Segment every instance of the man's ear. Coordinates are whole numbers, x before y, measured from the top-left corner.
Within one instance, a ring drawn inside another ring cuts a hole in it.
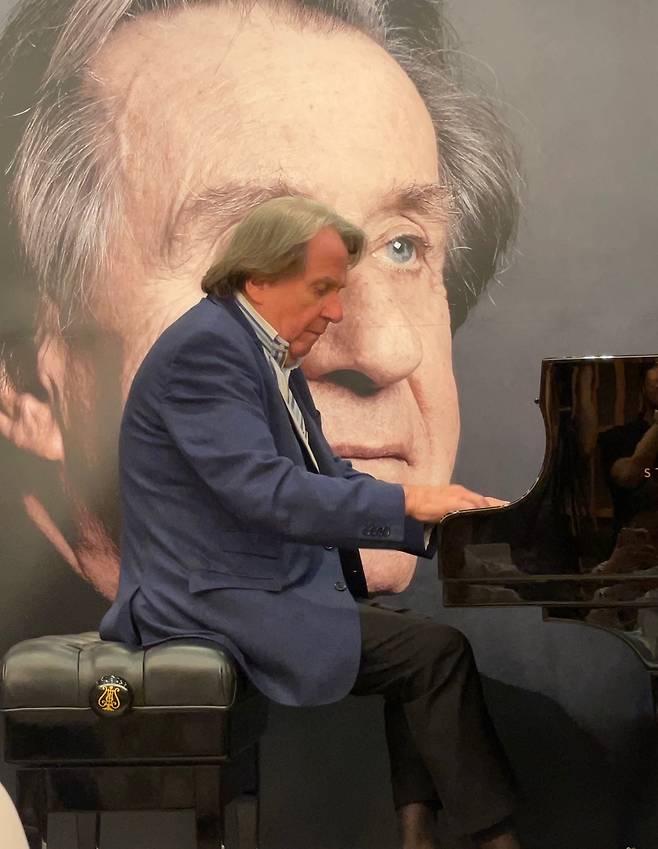
[[[250,301],[257,305],[261,305],[264,290],[267,284],[266,281],[250,278],[246,280],[244,287],[244,294]]]
[[[57,386],[53,376],[61,371],[58,360],[60,354],[51,337],[42,343],[38,353],[37,374],[42,390],[41,397],[15,385],[10,376],[6,367],[6,363],[0,360],[0,435],[10,441],[19,449],[42,459],[52,461],[62,461],[64,456],[63,439],[56,412],[54,400],[57,395]]]

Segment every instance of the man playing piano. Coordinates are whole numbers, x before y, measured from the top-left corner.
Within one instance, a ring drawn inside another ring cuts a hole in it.
[[[181,636],[207,637],[230,651],[254,685],[275,701],[295,706],[325,704],[352,694],[383,694],[394,796],[405,849],[432,848],[432,812],[441,804],[459,832],[492,849],[519,849],[511,828],[513,794],[505,760],[483,704],[477,671],[467,642],[459,632],[416,615],[383,608],[369,601],[357,548],[400,549],[425,557],[434,553],[433,524],[451,511],[495,506],[496,502],[454,484],[442,487],[389,484],[360,472],[333,454],[321,431],[320,418],[299,365],[329,325],[343,319],[341,296],[366,246],[364,233],[328,208],[305,198],[286,197],[262,203],[239,224],[225,252],[205,276],[202,287],[209,294],[162,333],[140,366],[129,394],[121,427],[120,462],[123,526],[119,596],[101,624],[102,637],[146,645]]]

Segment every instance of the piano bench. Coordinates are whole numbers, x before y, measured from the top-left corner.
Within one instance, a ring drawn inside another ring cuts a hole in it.
[[[208,640],[177,639],[145,649],[100,640],[96,632],[75,635],[50,636],[27,640],[12,647],[4,658],[0,683],[0,708],[5,724],[4,760],[17,766],[17,806],[31,849],[40,849],[47,838],[48,813],[69,812],[75,815],[79,849],[98,847],[102,811],[195,810],[198,849],[256,849],[258,822],[258,742],[267,721],[267,700],[246,681],[228,654]]]

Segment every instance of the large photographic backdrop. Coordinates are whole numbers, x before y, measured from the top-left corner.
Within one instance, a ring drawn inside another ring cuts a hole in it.
[[[366,229],[372,250],[351,281],[344,320],[303,365],[332,445],[360,468],[392,481],[443,483],[451,479],[500,498],[519,499],[534,482],[544,454],[544,428],[537,405],[541,358],[602,353],[658,355],[655,256],[658,132],[655,102],[657,7],[647,0],[581,0],[548,4],[533,0],[454,0],[443,5],[399,0],[377,16],[367,2],[334,4],[348,23],[326,27],[322,4],[131,3],[126,0],[36,0],[21,4],[3,0],[0,21],[24,11],[3,37],[0,124],[5,213],[1,220],[0,363],[0,651],[28,636],[95,629],[117,583],[116,435],[123,399],[140,359],[161,330],[200,298],[200,277],[245,209],[271,195],[297,191],[317,196]],[[529,849],[658,849],[658,772],[654,766],[655,734],[648,676],[628,647],[608,633],[578,625],[542,623],[540,609],[443,609],[436,563],[380,554],[367,560],[370,583],[388,604],[412,607],[466,631],[485,679],[486,698],[524,790],[518,822]],[[396,840],[379,701],[352,700],[312,711],[274,707],[263,748],[262,849],[394,849]],[[133,818],[106,824],[104,849],[127,845],[185,849],[186,831],[155,819],[147,826]],[[518,238],[509,241],[520,200]],[[442,823],[444,846],[458,845]],[[461,42],[442,26],[442,10]],[[3,766],[0,779],[11,787],[11,771]]]

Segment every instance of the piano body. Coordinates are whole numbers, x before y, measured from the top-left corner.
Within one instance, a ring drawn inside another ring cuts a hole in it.
[[[651,675],[655,705],[658,701],[658,412],[658,356],[638,356],[549,359],[543,361],[539,402],[546,429],[546,451],[538,480],[525,496],[503,508],[459,512],[448,515],[442,523],[439,561],[445,606],[542,606],[545,621],[578,621],[608,630],[625,640],[640,656]]]

